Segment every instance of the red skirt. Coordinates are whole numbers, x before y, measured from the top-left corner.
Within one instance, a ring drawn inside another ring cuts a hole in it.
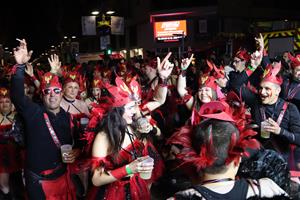
[[[41,183],[43,190],[44,193],[47,200],[76,200],[76,193],[75,188],[70,178],[70,177],[69,173],[65,173],[65,174],[54,180],[42,180]]]
[[[88,194],[87,198],[85,199],[90,200],[96,200],[99,196],[98,197],[98,192],[102,189],[104,189],[100,187],[105,187],[104,196],[100,196],[104,199],[113,200],[124,200],[128,199],[135,200],[150,200],[150,191],[149,191],[147,182],[139,177],[139,174],[136,174],[128,180],[124,181],[123,180],[119,180],[107,185],[99,187],[92,187]]]

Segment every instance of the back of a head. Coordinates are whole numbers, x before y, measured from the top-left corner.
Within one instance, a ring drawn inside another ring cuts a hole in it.
[[[196,129],[195,133],[193,137],[192,144],[197,154],[200,154],[204,146],[206,150],[209,157],[208,159],[214,159],[211,165],[204,168],[203,171],[209,173],[214,174],[221,173],[228,168],[226,168],[226,162],[229,156],[228,153],[230,146],[236,144],[232,144],[232,134],[235,134],[235,141],[237,141],[239,136],[239,132],[235,125],[234,126],[231,122],[214,119],[207,119],[200,123]]]

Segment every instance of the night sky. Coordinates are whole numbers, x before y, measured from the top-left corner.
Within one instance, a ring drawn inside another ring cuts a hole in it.
[[[80,38],[81,32],[81,16],[89,15],[91,8],[96,7],[102,4],[107,5],[111,2],[114,7],[120,6],[120,1],[124,4],[128,4],[127,2],[132,1],[138,3],[144,1],[142,0],[5,0],[5,5],[1,1],[0,10],[0,43],[10,48],[11,49],[19,44],[14,38],[24,38],[28,41],[29,49],[33,49],[36,55],[50,48],[51,45],[58,45],[63,39],[64,35],[70,36],[74,35]],[[153,0],[152,11],[157,11],[163,9],[174,9],[177,7],[198,6],[212,4],[217,4],[219,0],[167,0],[159,1]],[[257,5],[264,7],[268,5],[272,7],[278,7],[288,9],[295,8],[291,0],[286,0],[285,3],[274,3],[273,0],[266,0],[262,1],[258,0],[251,0]],[[224,3],[227,0],[220,0]]]
[[[0,6],[0,42],[3,46],[7,46],[11,49],[19,43],[14,38],[25,38],[28,42],[29,48],[34,50],[35,52],[39,53],[47,49],[52,45],[57,45],[62,39],[64,35],[69,35],[67,36],[75,35],[79,36],[81,29],[81,15],[82,11],[81,2],[78,0],[70,0],[32,1],[23,1],[17,2],[8,0],[5,4]]]

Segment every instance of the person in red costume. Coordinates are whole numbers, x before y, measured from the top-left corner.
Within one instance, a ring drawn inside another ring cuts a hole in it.
[[[0,88],[0,156],[0,190],[1,188],[0,195],[0,199],[2,199],[1,194],[5,196],[10,196],[10,185],[9,187],[10,174],[17,171],[21,168],[20,156],[20,152],[18,150],[17,146],[11,133],[12,131],[12,126],[15,120],[15,112],[13,111],[13,107],[8,89],[4,88]]]
[[[112,100],[105,105],[102,105],[102,109],[95,114],[101,118],[95,121],[93,116],[90,120],[96,124],[95,128],[96,136],[92,147],[93,165],[92,182],[96,187],[92,188],[87,199],[132,199],[134,200],[143,199],[147,200],[151,198],[150,192],[151,184],[162,175],[164,168],[163,160],[151,142],[151,138],[158,135],[160,131],[148,121],[144,117],[140,117],[142,110],[139,105],[141,100],[141,88],[134,77],[128,85],[118,76],[115,81],[116,87],[105,83],[105,86],[112,96]],[[162,83],[169,76],[173,68],[173,64],[167,59],[171,56],[170,52],[162,61],[158,58],[158,73]],[[157,92],[157,96],[151,101],[147,102],[144,106],[148,108],[147,110],[153,110],[160,106],[166,95],[167,88],[160,82]],[[140,173],[151,173],[151,178],[146,180],[141,178]],[[149,157],[153,158],[154,162],[147,164],[142,162]]]

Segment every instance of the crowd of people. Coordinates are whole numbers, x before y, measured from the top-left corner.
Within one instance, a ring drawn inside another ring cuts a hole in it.
[[[32,54],[25,39],[19,40],[19,45],[13,51],[15,62],[1,67],[0,90],[0,199],[60,200],[83,199],[93,200],[98,199],[208,199],[300,199],[300,193],[300,101],[300,56],[285,51],[281,59],[270,59],[264,48],[263,36],[259,35],[255,40],[257,48],[253,53],[242,48],[235,53],[230,64],[213,55],[201,60],[191,52],[184,58],[178,59],[170,52],[163,58],[151,54],[129,60],[122,59],[114,60],[108,58],[96,63],[62,63],[58,55],[51,54],[46,62],[32,62]]]

